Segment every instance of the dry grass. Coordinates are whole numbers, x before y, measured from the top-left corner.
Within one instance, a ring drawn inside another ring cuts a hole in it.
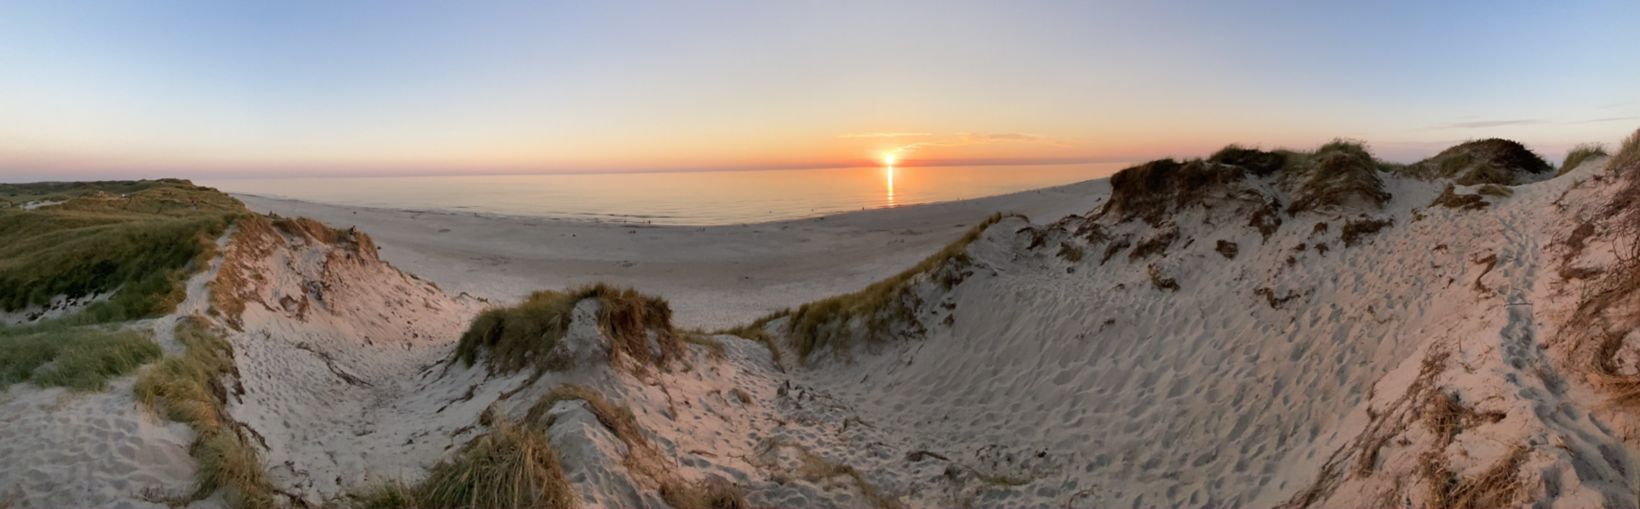
[[[1425,473],[1427,505],[1431,507],[1446,509],[1487,509],[1516,506],[1521,494],[1526,490],[1520,479],[1520,470],[1529,454],[1529,449],[1523,445],[1516,445],[1499,460],[1475,477],[1463,478],[1448,468],[1442,458],[1433,451],[1425,455],[1422,467]]]
[[[1080,247],[1067,242],[1061,242],[1060,248],[1056,254],[1059,258],[1071,263],[1078,263],[1084,258],[1085,254],[1084,250]]]
[[[1239,167],[1196,160],[1180,162],[1171,158],[1149,162],[1122,170],[1110,177],[1111,191],[1110,198],[1094,218],[1114,217],[1119,223],[1138,219],[1159,227],[1174,213],[1187,207],[1200,206],[1211,192],[1225,190],[1230,183],[1243,181],[1247,171]]]
[[[0,391],[12,384],[26,382],[41,386],[59,386],[79,391],[100,390],[106,386],[108,380],[131,373],[138,367],[159,358],[163,352],[146,332],[114,329],[98,326],[48,326],[13,329],[0,328]]]
[[[1619,150],[1608,163],[1607,168],[1621,174],[1634,171],[1640,168],[1640,129],[1625,139]]]
[[[441,508],[458,508],[565,509],[577,506],[577,498],[567,480],[545,435],[541,431],[495,418],[487,433],[468,442],[455,457],[441,462],[432,467],[427,478],[413,486],[392,484],[375,489],[355,498],[353,506],[362,509]]]
[[[921,276],[936,278],[946,288],[954,287],[965,276],[963,271],[972,263],[965,250],[989,227],[1007,217],[999,213],[993,215],[973,227],[959,239],[911,268],[857,292],[833,297],[803,305],[791,313],[789,328],[796,348],[801,358],[807,360],[812,353],[823,347],[841,350],[853,344],[857,336],[850,330],[851,324],[859,322],[865,326],[864,340],[881,341],[889,338],[891,325],[913,321],[916,304],[908,290],[914,281]]]
[[[1163,230],[1152,237],[1139,242],[1129,254],[1129,260],[1139,260],[1154,255],[1161,255],[1165,257],[1167,248],[1171,246],[1179,237],[1179,230],[1175,227],[1170,227]]]
[[[663,485],[660,491],[661,496],[673,509],[746,509],[750,507],[741,488],[721,478],[715,477],[694,483],[676,483]]]
[[[275,491],[265,476],[260,456],[238,429],[240,425],[229,417],[226,407],[229,392],[224,379],[238,374],[233,358],[232,347],[203,319],[196,316],[184,318],[177,326],[176,335],[185,350],[181,356],[167,358],[141,375],[134,389],[137,399],[163,417],[189,425],[197,434],[189,453],[197,462],[196,487],[186,501],[202,500],[221,489],[232,507],[239,508],[261,508],[275,505]]]
[[[1489,206],[1488,202],[1478,194],[1457,194],[1455,185],[1448,183],[1440,195],[1430,203],[1430,207],[1438,206],[1448,208],[1462,210],[1477,210],[1484,209]]]
[[[764,316],[751,323],[719,331],[713,334],[726,334],[736,336],[763,344],[771,355],[771,359],[778,370],[784,371],[785,367],[780,346],[776,344],[776,338],[771,334],[767,332],[767,325],[777,319],[789,316],[790,311],[779,311]]]
[[[859,471],[851,466],[830,461],[814,453],[802,445],[787,439],[774,439],[765,443],[761,448],[759,456],[763,456],[776,449],[788,448],[797,452],[801,460],[794,474],[799,478],[812,482],[816,482],[840,476],[850,479],[873,506],[878,509],[899,509],[904,506],[899,500],[883,492],[865,479]]]
[[[1363,238],[1376,233],[1383,229],[1393,225],[1393,219],[1379,219],[1367,218],[1348,221],[1342,228],[1340,238],[1346,247],[1352,247]]]
[[[1378,173],[1386,167],[1371,156],[1363,142],[1337,139],[1322,146],[1313,153],[1295,155],[1285,175],[1296,182],[1295,199],[1286,209],[1289,214],[1329,207],[1342,206],[1354,200],[1364,201],[1376,207],[1381,206],[1390,199],[1390,194],[1383,190],[1383,183]]]
[[[681,358],[684,352],[683,342],[672,324],[670,307],[664,299],[645,296],[631,289],[619,289],[602,284],[594,284],[565,292],[549,291],[536,292],[516,306],[486,310],[475,318],[457,345],[456,356],[471,366],[486,352],[493,372],[510,372],[533,366],[540,370],[564,369],[563,359],[554,359],[551,352],[567,331],[573,310],[578,303],[587,299],[596,299],[599,304],[598,323],[603,332],[612,340],[611,361],[630,356],[641,365],[665,366],[671,360]],[[661,349],[657,358],[649,347],[651,333]]]
[[[1583,144],[1575,147],[1569,151],[1559,169],[1557,175],[1564,174],[1579,167],[1584,162],[1593,158],[1604,157],[1608,156],[1604,146],[1600,144]]]

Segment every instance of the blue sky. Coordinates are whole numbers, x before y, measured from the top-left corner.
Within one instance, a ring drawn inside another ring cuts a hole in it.
[[[1129,160],[1200,154],[1229,142],[1305,148],[1335,136],[1362,138],[1388,159],[1414,160],[1460,140],[1491,136],[1514,137],[1554,158],[1575,142],[1618,140],[1640,124],[1640,66],[1631,65],[1640,43],[1636,2],[203,2],[10,1],[0,4],[0,178],[502,172],[825,166],[869,161],[893,151],[909,162]]]

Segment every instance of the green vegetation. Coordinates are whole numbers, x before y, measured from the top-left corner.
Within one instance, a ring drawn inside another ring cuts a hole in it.
[[[552,359],[551,351],[567,332],[573,309],[583,299],[596,299],[600,304],[598,324],[614,342],[610,357],[629,356],[644,364],[663,366],[671,359],[680,358],[684,351],[683,344],[672,324],[669,304],[663,299],[645,296],[631,289],[618,289],[602,284],[594,284],[565,292],[551,291],[536,292],[516,306],[486,310],[475,318],[458,343],[456,355],[470,366],[476,362],[482,352],[489,352],[490,368],[497,372],[512,372],[532,365],[541,370],[564,369],[564,359]],[[661,349],[661,358],[654,358],[649,348],[649,332],[654,332]]]
[[[1006,217],[998,212],[973,227],[959,239],[911,268],[857,292],[833,297],[803,305],[791,314],[789,325],[799,355],[804,359],[822,346],[845,347],[852,342],[851,323],[861,319],[866,327],[866,339],[873,341],[886,340],[890,324],[911,321],[914,308],[905,301],[913,279],[922,274],[930,274],[943,279],[939,282],[947,288],[955,286],[962,278],[961,270],[972,262],[965,251],[986,229]]]
[[[41,386],[59,386],[77,390],[101,390],[109,379],[127,374],[161,356],[162,350],[145,332],[92,326],[80,327],[57,326],[24,328],[8,330],[0,329],[0,390],[14,383],[28,382]]]
[[[1419,178],[1448,178],[1458,185],[1474,185],[1485,184],[1514,185],[1520,183],[1520,173],[1547,174],[1555,169],[1547,161],[1521,144],[1511,140],[1493,138],[1466,142],[1446,149],[1432,157],[1405,167],[1400,172]]]
[[[1599,144],[1583,144],[1575,147],[1568,153],[1557,174],[1564,174],[1576,168],[1589,159],[1599,157],[1604,157],[1608,155],[1603,145]]]
[[[0,195],[32,200],[41,197],[67,198],[62,204],[30,210],[12,207],[0,208],[0,310],[11,311],[49,304],[54,297],[80,298],[114,292],[111,298],[88,305],[83,311],[59,320],[68,324],[106,323],[161,315],[173,309],[185,296],[184,281],[189,273],[203,266],[214,250],[214,241],[235,218],[245,213],[243,205],[227,195],[180,180],[159,181],[0,185]]]
[[[275,493],[267,479],[258,453],[237,430],[238,425],[229,416],[226,409],[228,391],[223,378],[237,374],[231,346],[202,317],[190,316],[179,322],[176,331],[177,338],[185,350],[181,356],[169,357],[142,374],[134,389],[138,400],[165,418],[187,424],[198,434],[189,451],[198,464],[195,489],[186,501],[200,500],[223,489],[231,506],[237,508],[259,508],[273,506]]]
[[[432,467],[427,478],[413,486],[394,484],[378,488],[356,497],[353,506],[360,509],[444,508],[502,508],[559,509],[576,507],[577,499],[568,483],[545,434],[526,425],[519,425],[496,417],[489,432],[467,443],[454,458],[443,461]]]

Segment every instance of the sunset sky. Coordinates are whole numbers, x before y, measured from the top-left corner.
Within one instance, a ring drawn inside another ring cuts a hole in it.
[[[950,2],[406,2],[8,1],[0,2],[0,180],[165,176],[441,174],[823,167],[869,164],[894,151],[905,164],[943,164],[1120,161],[1203,154],[1228,142],[1304,148],[1337,136],[1365,139],[1386,159],[1410,161],[1467,138],[1498,136],[1518,139],[1554,159],[1575,142],[1613,142],[1640,126],[1639,2]]]

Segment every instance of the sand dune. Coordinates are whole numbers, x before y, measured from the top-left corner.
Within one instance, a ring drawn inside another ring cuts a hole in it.
[[[13,505],[392,506],[440,504],[440,483],[470,475],[471,458],[547,448],[551,456],[483,482],[539,481],[516,495],[537,506],[710,508],[726,501],[754,507],[1504,506],[1530,502],[1554,507],[1632,506],[1635,415],[1620,402],[1633,383],[1632,233],[1623,225],[1640,179],[1610,171],[1601,157],[1554,178],[1542,172],[1483,174],[1517,183],[1501,189],[1360,167],[1369,177],[1317,183],[1302,165],[1266,173],[1245,162],[1157,163],[1105,181],[978,202],[867,212],[804,222],[685,230],[353,209],[247,199],[254,208],[297,207],[331,222],[259,216],[241,221],[222,241],[217,259],[188,281],[187,300],[171,315],[147,322],[173,357],[180,348],[164,332],[181,320],[204,320],[231,348],[233,369],[216,375],[223,418],[264,476],[177,503],[202,467],[187,454],[195,431],[161,419],[130,398],[130,376],[103,393],[74,396],[21,383],[4,392],[0,453],[25,460],[0,468],[0,500]],[[542,295],[509,309],[528,285],[582,281],[563,267],[514,282],[529,269],[598,258],[599,276],[617,275],[622,252],[640,260],[624,278],[653,278],[676,305],[675,315],[636,295],[601,289]],[[979,217],[1003,204],[1056,215]],[[687,325],[746,324],[730,333],[690,332]],[[700,271],[647,266],[667,258]],[[706,275],[718,278],[693,294],[683,289]],[[832,281],[815,275],[845,265],[847,275]],[[737,296],[773,278],[791,283]],[[490,267],[473,261],[482,255],[506,258]]]

